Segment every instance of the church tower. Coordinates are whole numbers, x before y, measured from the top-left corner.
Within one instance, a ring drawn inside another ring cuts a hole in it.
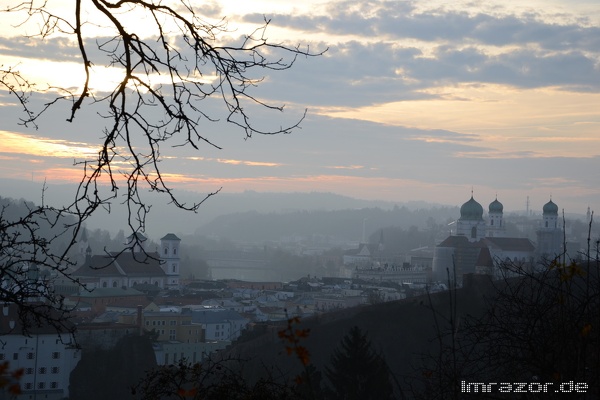
[[[541,258],[552,259],[561,254],[562,250],[563,231],[558,224],[558,206],[551,200],[543,206],[543,214],[542,225],[536,233],[537,235],[537,255]]]
[[[488,213],[487,237],[505,237],[505,229],[503,221],[503,205],[496,198],[493,202],[489,204]]]
[[[80,237],[78,241],[79,249],[79,253],[82,259],[86,254],[86,251],[89,245],[88,242],[87,231],[85,227],[83,227]]]
[[[174,233],[169,233],[160,239],[161,243],[160,252],[161,266],[166,275],[165,289],[173,290],[179,290],[180,266],[180,257],[179,250],[180,240]]]
[[[460,209],[460,213],[461,215],[457,222],[457,235],[462,235],[467,237],[470,242],[475,242],[484,238],[486,234],[486,224],[483,218],[483,207],[471,196],[470,200],[463,204]]]

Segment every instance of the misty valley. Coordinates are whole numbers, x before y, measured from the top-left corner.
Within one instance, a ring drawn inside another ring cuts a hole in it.
[[[598,305],[597,248],[587,248],[589,237],[598,237],[599,227],[590,214],[570,217],[559,224],[557,208],[551,200],[540,211],[506,213],[496,199],[486,212],[473,197],[461,206],[409,205],[347,209],[293,210],[270,212],[247,211],[221,215],[189,234],[166,232],[160,237],[83,227],[63,266],[9,261],[3,275],[2,360],[7,378],[2,383],[5,397],[90,399],[229,398],[347,398],[432,398],[453,395],[458,399],[473,393],[504,397],[515,393],[510,386],[474,382],[523,381],[534,384],[527,393],[552,388],[552,395],[596,393],[597,344],[592,321]],[[3,197],[2,219],[7,237],[26,237],[9,223],[21,220],[35,204]],[[52,238],[55,251],[68,247],[56,230],[69,223],[49,224],[46,216],[35,216],[41,234]],[[561,340],[573,354],[561,352],[549,361],[546,343]],[[578,355],[584,345],[588,356],[583,362]],[[508,343],[508,348],[499,349],[493,343]],[[545,321],[529,320],[533,312]],[[536,331],[536,340],[525,338]],[[15,253],[4,252],[5,261]]]

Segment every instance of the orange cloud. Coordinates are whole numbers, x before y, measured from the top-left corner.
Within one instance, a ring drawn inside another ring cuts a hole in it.
[[[328,168],[333,169],[352,170],[362,169],[365,167],[361,165],[351,165],[349,166],[330,166],[325,168]]]
[[[19,133],[4,131],[0,130],[0,141],[2,145],[0,152],[4,153],[23,154],[33,156],[68,158],[87,158],[94,157],[97,153],[97,149],[89,145],[84,143],[40,137]]]
[[[223,159],[219,158],[217,159],[203,158],[203,160],[214,161],[225,164],[238,165],[253,166],[257,166],[276,167],[284,164],[270,162],[250,161],[231,159]]]

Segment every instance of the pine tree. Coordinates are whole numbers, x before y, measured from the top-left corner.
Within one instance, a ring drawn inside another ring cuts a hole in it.
[[[350,331],[341,341],[339,347],[334,350],[331,357],[330,366],[326,368],[326,375],[330,384],[328,394],[329,398],[350,400],[391,399],[393,394],[393,389],[390,379],[390,372],[384,358],[372,349],[371,343],[366,334],[355,326]]]

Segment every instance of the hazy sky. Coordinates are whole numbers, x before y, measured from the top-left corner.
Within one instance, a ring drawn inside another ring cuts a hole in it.
[[[232,36],[248,33],[267,16],[272,22],[266,36],[275,42],[308,45],[316,51],[329,48],[322,58],[299,58],[293,69],[270,74],[253,94],[266,102],[287,105],[284,114],[257,113],[255,119],[278,125],[293,122],[306,107],[309,113],[301,128],[290,135],[256,136],[246,141],[242,132],[224,124],[206,125],[206,135],[224,149],[164,149],[164,167],[173,186],[206,193],[222,186],[224,191],[326,191],[362,198],[398,201],[421,200],[458,205],[467,200],[473,190],[475,198],[486,207],[497,196],[507,211],[522,210],[529,195],[532,209],[539,209],[551,197],[565,211],[584,213],[588,206],[600,212],[600,4],[596,1],[334,1],[296,1],[238,1],[191,2],[209,18],[227,17]],[[65,123],[69,104],[60,104],[42,119],[38,130],[18,126],[19,108],[3,87],[0,97],[0,176],[52,182],[76,181],[79,172],[72,162],[94,154],[102,134],[102,122],[95,117],[96,108],[80,114],[73,124]],[[23,37],[35,32],[35,25],[11,26],[20,20],[13,15],[0,14],[0,65],[13,67],[38,83],[76,87],[82,72],[74,43],[59,35],[42,41]],[[95,53],[93,85],[99,90],[114,78],[103,55]],[[73,2],[50,0],[57,8]],[[44,103],[45,98],[32,98],[32,105]]]

